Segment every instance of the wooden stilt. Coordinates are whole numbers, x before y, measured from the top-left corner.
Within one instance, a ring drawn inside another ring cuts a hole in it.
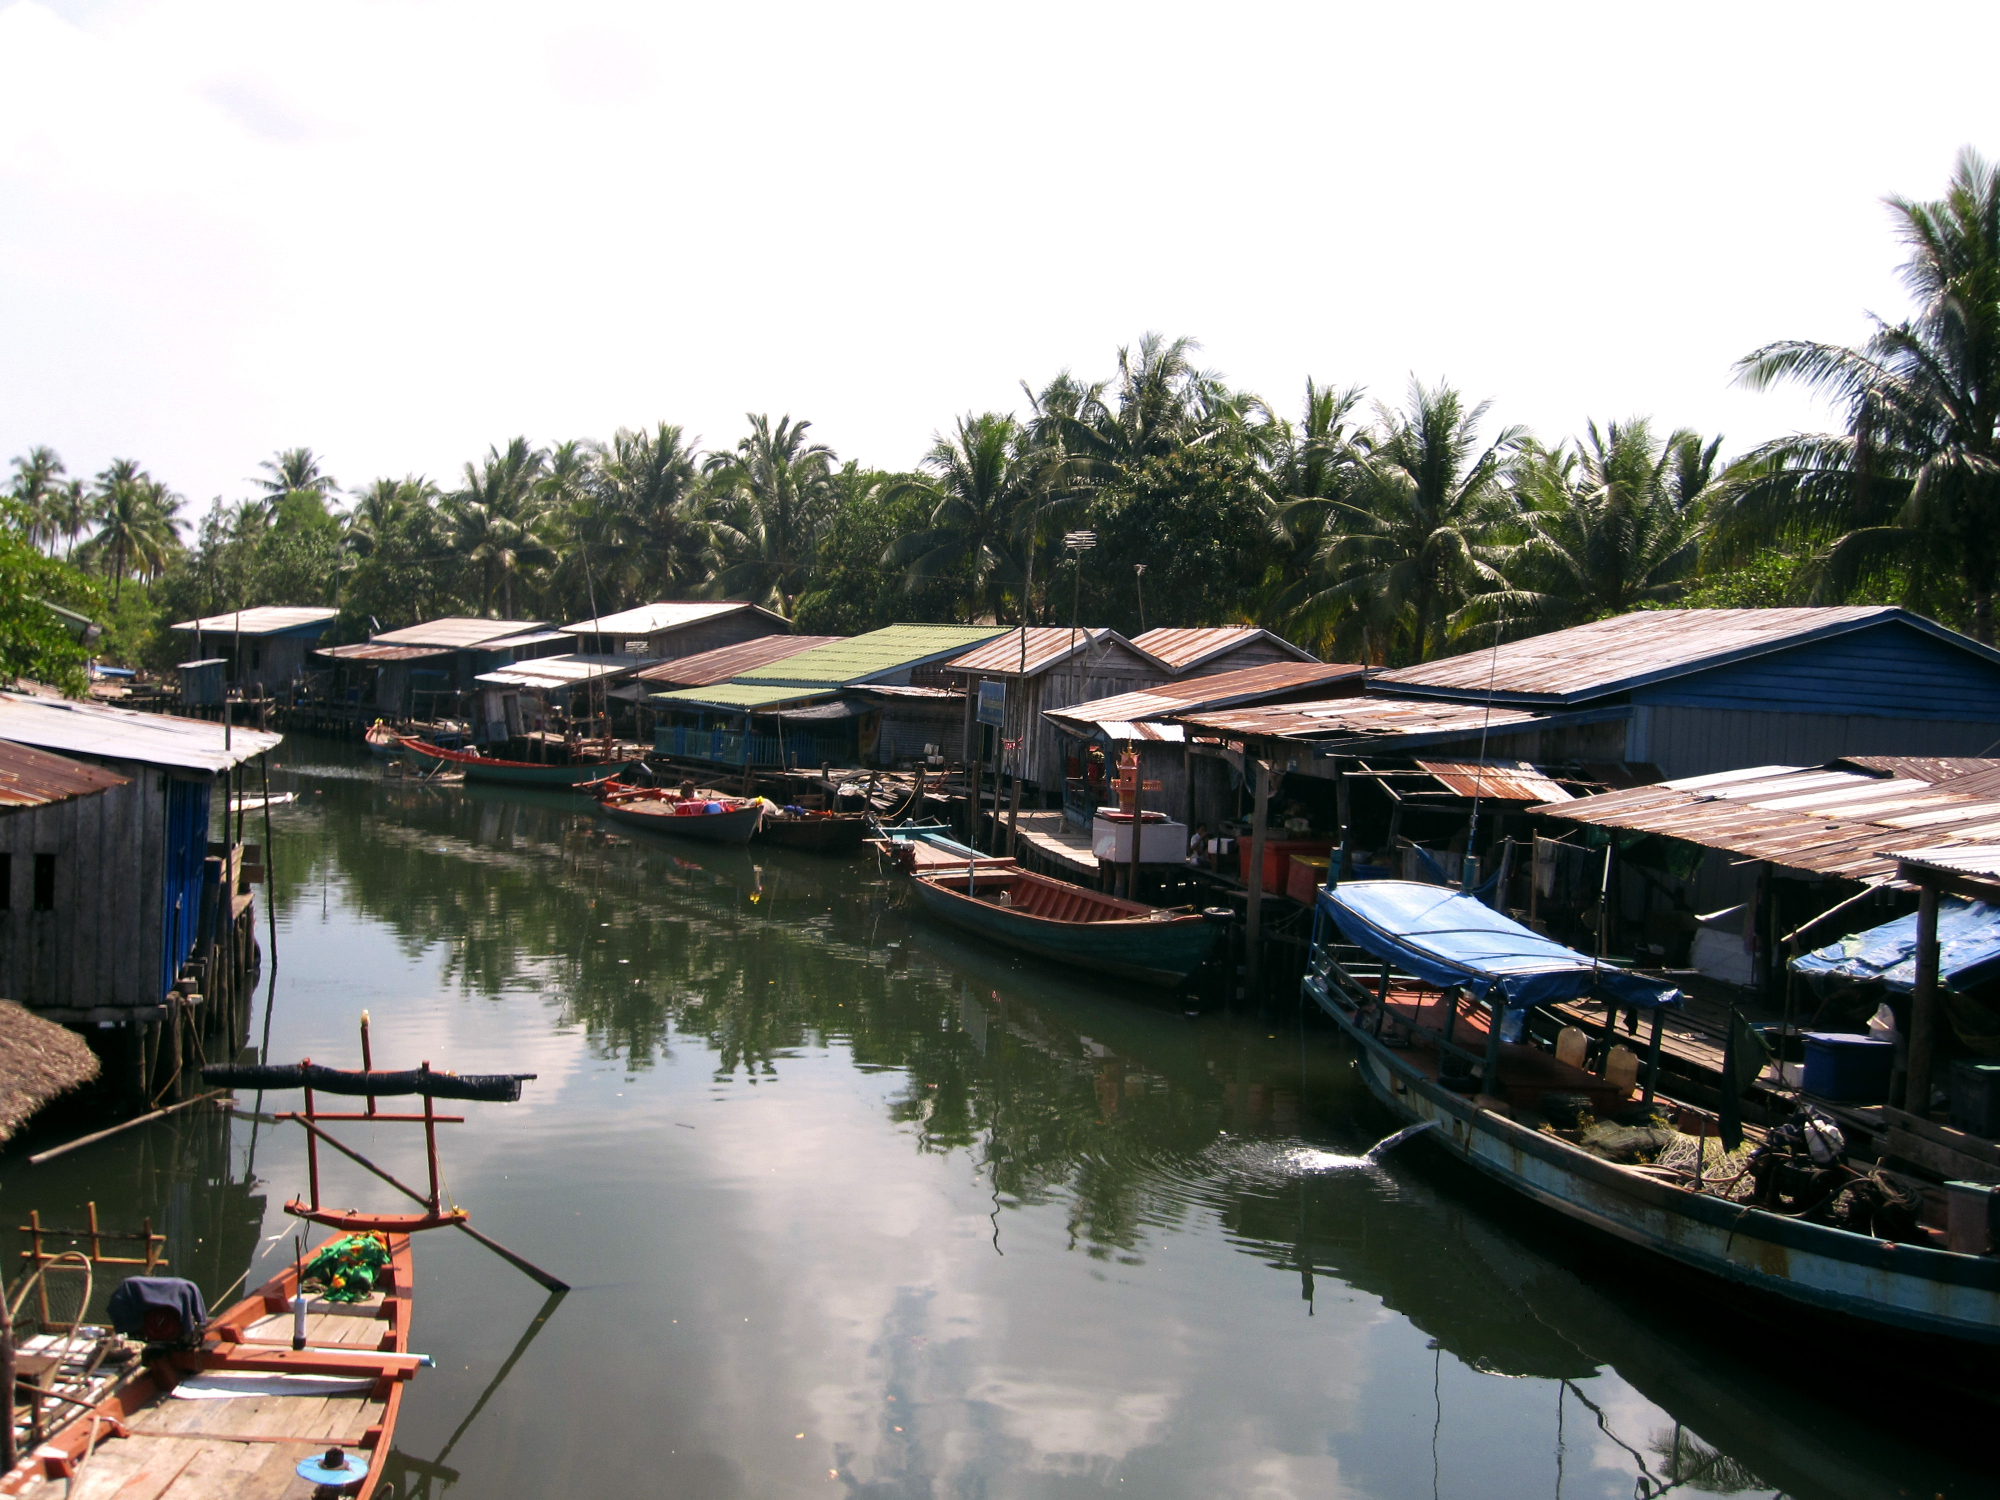
[[[1254,761],[1255,781],[1251,852],[1247,886],[1246,921],[1246,991],[1253,997],[1259,994],[1261,979],[1261,926],[1263,891],[1263,872],[1270,791],[1270,766],[1261,759]]]

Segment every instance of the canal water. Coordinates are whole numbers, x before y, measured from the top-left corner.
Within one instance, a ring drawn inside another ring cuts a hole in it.
[[[1371,1157],[1396,1124],[1373,1107],[1335,1036],[1288,1005],[1264,1015],[1194,1014],[955,940],[904,911],[871,862],[694,846],[610,831],[573,797],[390,781],[348,747],[290,739],[273,782],[300,800],[275,812],[276,975],[267,1023],[270,1058],[359,1066],[357,1021],[370,1011],[376,1066],[535,1072],[518,1105],[464,1105],[468,1123],[442,1129],[447,1192],[484,1231],[575,1285],[556,1299],[464,1236],[441,1230],[418,1239],[414,1347],[436,1358],[408,1393],[391,1466],[397,1500],[417,1495],[766,1497],[1366,1496],[1975,1495],[1989,1482],[1853,1411],[1816,1365],[1681,1292],[1662,1304],[1641,1271],[1480,1192],[1420,1142]],[[217,1301],[291,1258],[307,1164],[298,1127],[186,1115],[30,1169],[19,1146],[0,1160],[0,1211],[72,1224],[93,1199],[107,1224],[154,1219],[174,1264]],[[383,1124],[344,1135],[407,1182],[423,1180],[420,1133]],[[380,1183],[322,1154],[327,1201],[401,1209]]]

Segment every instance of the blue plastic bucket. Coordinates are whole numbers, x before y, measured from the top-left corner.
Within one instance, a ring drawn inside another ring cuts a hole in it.
[[[1804,1034],[1805,1063],[1803,1085],[1806,1092],[1835,1102],[1882,1103],[1888,1098],[1894,1055],[1894,1043],[1854,1034],[1809,1032]]]

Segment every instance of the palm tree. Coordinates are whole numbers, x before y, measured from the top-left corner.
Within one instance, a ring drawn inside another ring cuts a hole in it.
[[[480,574],[482,612],[490,609],[496,584],[500,592],[502,618],[512,618],[514,584],[533,568],[554,563],[557,555],[540,531],[545,520],[536,487],[546,468],[548,455],[517,436],[504,451],[492,446],[482,464],[465,464],[465,487],[450,497],[453,549]]]
[[[982,606],[996,622],[1000,619],[1002,584],[1021,579],[1022,512],[1029,490],[1024,430],[1010,414],[990,413],[959,418],[952,436],[938,435],[922,463],[931,479],[906,478],[889,485],[882,496],[886,504],[914,494],[932,505],[927,529],[903,535],[883,553],[882,563],[906,568],[906,585],[912,589],[939,578],[956,575],[964,579],[967,618],[977,618]]]
[[[120,600],[124,578],[134,570],[146,577],[156,576],[164,567],[167,553],[178,544],[180,498],[144,471],[135,459],[117,459],[97,476],[93,519],[99,528],[89,543],[101,558],[114,582],[114,605]]]
[[[725,515],[714,524],[721,561],[713,583],[726,595],[764,604],[790,619],[797,597],[808,589],[816,544],[840,499],[834,481],[835,454],[827,446],[805,440],[811,422],[783,417],[773,426],[767,415],[749,414],[752,432],[740,441],[734,454],[712,454],[706,464]]]
[[[79,477],[53,486],[45,505],[51,537],[51,551],[56,537],[63,539],[65,560],[72,560],[76,541],[88,527],[91,521],[92,503],[85,481]]]
[[[1285,550],[1288,560],[1264,591],[1259,616],[1279,621],[1294,639],[1326,638],[1338,612],[1304,607],[1312,592],[1311,563],[1322,547],[1336,502],[1353,501],[1366,476],[1364,433],[1353,419],[1363,397],[1362,387],[1329,388],[1308,379],[1300,423],[1274,422],[1269,466],[1265,469],[1269,525],[1274,540]]]
[[[1809,341],[1783,341],[1758,349],[1737,364],[1739,380],[1757,390],[1791,379],[1829,397],[1846,417],[1843,432],[1796,435],[1761,446],[1718,486],[1712,559],[1725,566],[1746,562],[1770,548],[1812,552],[1803,581],[1812,602],[1833,601],[1866,591],[1893,591],[1913,605],[1968,619],[1975,639],[1994,644],[1994,591],[2000,576],[2000,263],[2000,171],[1969,147],[1960,152],[1944,198],[1926,203],[1890,197],[1899,237],[1911,250],[1901,274],[1916,303],[1913,316],[1895,325],[1874,318],[1875,332],[1861,350]]]
[[[601,484],[607,506],[620,520],[624,536],[634,552],[635,574],[651,598],[670,598],[688,595],[709,579],[714,538],[698,452],[681,427],[662,422],[652,432],[620,429],[614,434],[601,466]]]
[[[1443,384],[1428,388],[1412,379],[1406,412],[1378,406],[1376,422],[1366,439],[1359,480],[1352,497],[1330,501],[1306,607],[1338,610],[1341,640],[1371,659],[1428,660],[1447,651],[1454,614],[1472,594],[1504,586],[1494,564],[1507,527],[1519,518],[1503,484],[1508,460],[1526,437],[1522,428],[1508,428],[1483,447],[1478,432],[1490,403],[1467,408],[1460,393]]]
[[[287,495],[298,493],[311,493],[325,503],[338,493],[338,485],[334,478],[322,470],[320,459],[307,446],[277,452],[272,459],[262,461],[259,466],[265,476],[255,481],[273,503]]]
[[[1692,432],[1677,431],[1663,444],[1654,441],[1647,419],[1638,418],[1600,430],[1593,421],[1582,444],[1548,451],[1527,443],[1515,468],[1515,494],[1524,511],[1525,538],[1505,549],[1498,563],[1508,586],[1479,595],[1462,613],[1462,626],[1498,622],[1545,631],[1672,599],[1694,572],[1703,531],[1697,489],[1688,493],[1712,467],[1719,439],[1705,447]]]
[[[57,532],[55,508],[66,469],[59,455],[49,446],[35,446],[26,455],[13,458],[14,477],[8,495],[20,504],[26,519],[28,543],[38,547],[47,546],[52,555]]]

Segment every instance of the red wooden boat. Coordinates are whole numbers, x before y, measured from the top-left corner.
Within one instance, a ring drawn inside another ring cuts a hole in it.
[[[387,1264],[369,1297],[357,1302],[297,1301],[299,1265],[288,1268],[175,1345],[153,1344],[145,1370],[24,1457],[0,1479],[0,1495],[93,1500],[142,1495],[149,1500],[187,1500],[223,1494],[247,1500],[286,1500],[312,1492],[299,1475],[300,1464],[337,1450],[352,1476],[337,1492],[368,1500],[376,1494],[389,1456],[405,1384],[427,1360],[409,1351],[413,1284],[409,1238],[386,1235]],[[346,1235],[337,1235],[315,1248],[304,1264]]]
[[[589,754],[562,764],[516,761],[480,755],[476,750],[454,750],[402,735],[398,740],[403,749],[422,758],[453,765],[462,770],[469,781],[544,787],[576,786],[614,776],[631,763]]]
[[[612,777],[589,785],[588,789],[597,799],[603,816],[620,825],[662,835],[726,844],[746,844],[757,832],[764,818],[765,805],[761,798],[740,799],[701,790],[688,797],[667,788],[634,786]]]

